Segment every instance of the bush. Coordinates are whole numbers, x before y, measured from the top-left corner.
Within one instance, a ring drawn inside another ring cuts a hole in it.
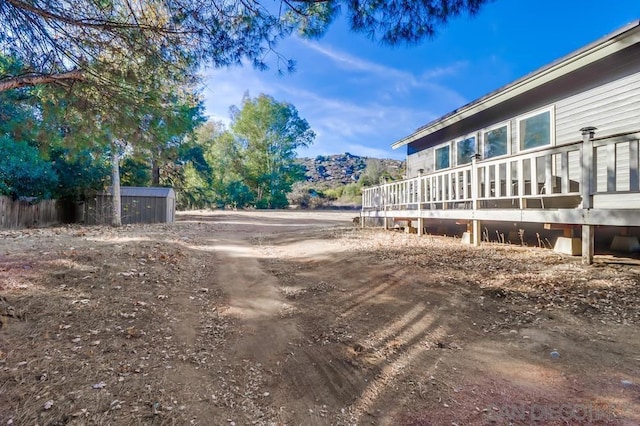
[[[44,160],[37,149],[24,142],[18,142],[6,136],[0,136],[0,194],[18,197],[35,197],[43,199],[49,199],[56,189],[57,177],[51,163]]]

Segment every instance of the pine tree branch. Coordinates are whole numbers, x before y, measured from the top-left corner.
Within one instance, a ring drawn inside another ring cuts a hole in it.
[[[50,84],[54,83],[59,84],[70,81],[81,81],[85,79],[84,72],[81,70],[73,70],[71,71],[57,74],[39,75],[32,75],[12,77],[2,80],[0,80],[0,92],[6,91],[23,87],[36,85],[39,84]]]
[[[131,23],[108,20],[97,17],[89,19],[81,19],[61,14],[57,14],[50,11],[25,2],[20,0],[6,0],[8,4],[12,5],[14,8],[29,12],[47,20],[67,24],[72,26],[90,28],[101,30],[128,29],[134,29],[138,30],[168,33],[178,33],[170,27],[160,26],[142,25],[138,23]]]

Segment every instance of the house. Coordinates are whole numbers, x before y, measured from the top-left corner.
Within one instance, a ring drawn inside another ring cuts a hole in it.
[[[637,229],[640,225],[640,182],[639,165],[640,114],[640,22],[636,21],[593,43],[512,83],[421,127],[411,134],[393,144],[393,148],[407,147],[406,179],[363,189],[362,225],[376,217],[388,226],[394,221],[404,220],[420,234],[430,227],[466,227],[465,238],[477,245],[483,239],[517,232],[521,235],[524,229],[550,236],[558,251],[582,255],[585,263],[592,263],[595,243],[611,237],[614,247],[638,247]],[[488,231],[488,223],[498,231]]]

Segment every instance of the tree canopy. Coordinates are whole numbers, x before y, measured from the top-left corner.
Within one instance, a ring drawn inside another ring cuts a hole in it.
[[[273,2],[253,0],[140,0],[136,2],[119,0],[1,0],[0,5],[0,54],[18,58],[23,67],[0,74],[0,91],[42,83],[69,83],[86,81],[107,87],[115,82],[114,76],[129,76],[141,68],[152,69],[162,67],[175,73],[183,73],[205,63],[220,66],[239,64],[246,59],[258,67],[264,67],[266,55],[274,51],[278,41],[295,31],[307,37],[320,37],[339,15],[346,17],[352,29],[388,44],[415,43],[434,35],[439,27],[450,19],[465,12],[476,13],[487,0],[279,0]],[[280,58],[289,69],[293,62]]]
[[[56,85],[42,85],[18,88],[0,93],[0,149],[6,154],[0,174],[0,194],[43,198],[54,197],[71,200],[83,200],[108,185],[108,157],[116,150],[126,149],[128,155],[124,158],[129,163],[139,161],[146,170],[147,176],[174,163],[177,159],[179,147],[204,120],[201,101],[188,85],[183,85],[182,80],[162,79],[163,73],[158,71],[152,79],[138,81],[138,87],[148,83],[163,84],[158,90],[152,85],[145,89],[145,97],[138,102],[122,101],[124,93],[111,97],[88,85],[72,91]],[[19,61],[15,58],[0,55],[0,71],[19,68]],[[143,180],[128,174],[129,180],[139,183]],[[120,141],[119,148],[114,144],[114,140]]]
[[[232,107],[232,120],[231,129],[243,148],[244,172],[244,182],[254,194],[256,206],[264,208],[285,207],[287,203],[286,195],[295,181],[303,178],[304,174],[294,163],[297,148],[310,146],[316,136],[307,121],[299,116],[296,108],[290,104],[277,101],[269,96],[263,94],[255,98],[245,97],[240,110]]]
[[[293,106],[265,96],[244,99],[242,109],[235,109],[231,128],[214,135],[215,147],[191,144],[184,148],[185,140],[202,121],[202,105],[196,90],[201,66],[219,67],[249,63],[262,70],[275,59],[278,69],[293,69],[294,63],[278,54],[277,43],[294,32],[306,37],[320,37],[339,16],[347,20],[351,29],[387,44],[416,43],[430,37],[451,18],[467,12],[474,15],[488,0],[135,0],[0,0],[0,134],[2,149],[13,160],[5,165],[2,192],[25,193],[19,182],[34,178],[48,183],[35,196],[50,197],[49,186],[68,186],[79,169],[94,167],[86,186],[103,185],[105,160],[111,154],[114,173],[112,183],[119,180],[118,155],[133,152],[139,158],[128,161],[125,178],[138,182],[147,177],[138,171],[141,155],[151,161],[152,182],[198,189],[197,198],[265,207],[286,206],[286,195],[297,175],[292,163],[296,148],[311,143],[315,135]],[[87,193],[83,188],[73,188],[62,196],[77,197]],[[18,181],[9,179],[25,168],[34,172]],[[226,188],[227,199],[213,195],[221,188]]]

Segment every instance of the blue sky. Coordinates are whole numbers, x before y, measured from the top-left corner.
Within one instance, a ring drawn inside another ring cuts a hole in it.
[[[393,47],[385,46],[349,31],[342,20],[336,21],[327,34],[319,40],[306,40],[293,37],[282,42],[277,49],[281,54],[296,61],[296,72],[279,75],[274,62],[268,71],[258,71],[249,66],[207,70],[204,91],[206,113],[211,119],[229,123],[229,106],[239,105],[245,92],[253,96],[263,93],[294,105],[316,133],[316,140],[312,146],[298,151],[299,156],[314,156],[349,152],[360,156],[405,159],[405,149],[392,150],[389,145],[413,132],[416,128],[539,68],[640,18],[640,2],[624,0],[497,0],[485,6],[476,17],[463,16],[451,21],[435,38],[410,47]]]

